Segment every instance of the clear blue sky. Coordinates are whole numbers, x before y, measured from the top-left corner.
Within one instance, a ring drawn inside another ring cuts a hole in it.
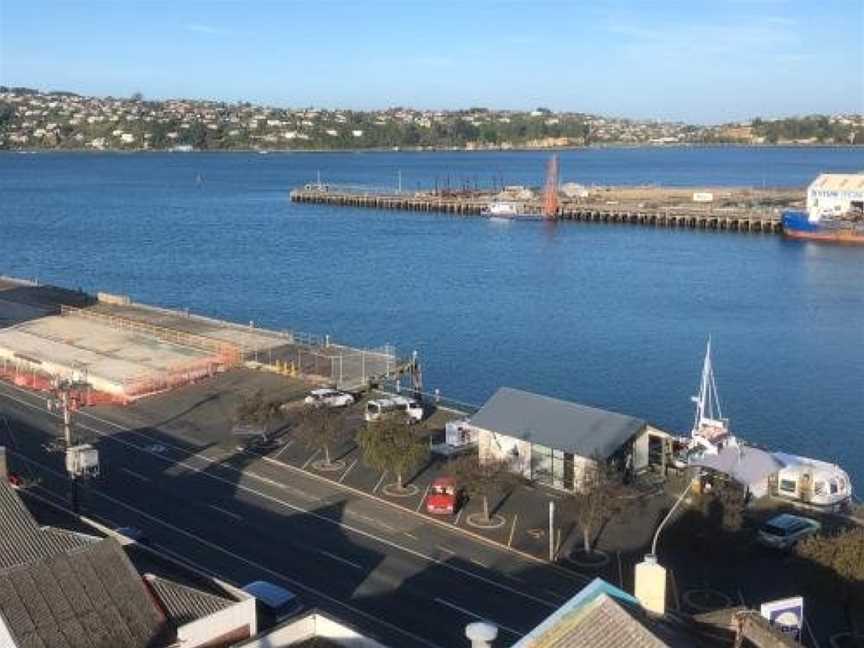
[[[402,105],[424,108],[494,107],[523,109],[539,106],[620,116],[678,119],[699,123],[821,112],[864,112],[864,0],[738,0],[495,2],[474,0],[396,1],[128,0],[0,0],[0,83],[123,97],[140,90],[147,98],[182,97],[245,100],[283,106],[374,108]]]

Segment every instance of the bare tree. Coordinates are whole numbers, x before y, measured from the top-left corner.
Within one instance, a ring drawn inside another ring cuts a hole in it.
[[[373,468],[394,473],[397,479],[397,488],[404,491],[404,476],[419,465],[428,455],[429,449],[425,441],[417,437],[403,416],[389,415],[376,422],[369,423],[358,433],[356,440],[363,453],[364,463]]]
[[[326,466],[332,465],[330,449],[347,438],[347,412],[342,409],[336,409],[324,406],[325,407],[309,407],[302,412],[294,430],[294,436],[311,449],[322,450],[324,453]]]
[[[489,501],[491,497],[499,494],[516,484],[517,477],[510,471],[510,463],[506,460],[492,459],[480,460],[479,455],[474,453],[461,457],[451,462],[451,469],[459,485],[469,497],[478,497],[482,498],[484,520],[487,524],[491,521]]]
[[[252,393],[243,397],[236,407],[234,417],[236,423],[244,425],[252,425],[259,426],[266,430],[267,426],[275,419],[281,418],[282,414],[279,402],[274,400],[264,400],[263,391],[259,389]]]
[[[592,547],[591,538],[601,526],[615,515],[619,508],[616,493],[620,487],[620,477],[613,467],[599,456],[585,464],[581,482],[577,484],[577,488],[570,493],[569,499],[574,509],[576,520],[581,530],[583,538],[583,552],[587,555],[592,553]]]

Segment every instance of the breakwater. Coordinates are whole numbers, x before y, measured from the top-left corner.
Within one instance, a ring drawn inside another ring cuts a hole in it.
[[[772,233],[781,233],[781,208],[794,206],[795,200],[788,191],[771,190],[756,192],[744,189],[726,191],[726,196],[716,204],[687,204],[682,201],[681,190],[667,190],[659,188],[620,189],[606,188],[598,199],[561,200],[553,220],[585,222],[630,224],[648,226]],[[481,216],[490,203],[507,198],[499,195],[468,192],[451,194],[360,191],[312,185],[292,190],[290,197],[293,202],[337,206],[450,214],[464,217]],[[520,213],[540,213],[543,205],[539,199],[517,201]]]

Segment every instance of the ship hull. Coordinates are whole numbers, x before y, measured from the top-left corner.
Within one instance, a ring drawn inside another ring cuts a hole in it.
[[[832,220],[823,222],[810,222],[806,213],[802,212],[784,212],[782,222],[784,235],[791,238],[864,245],[864,224]]]

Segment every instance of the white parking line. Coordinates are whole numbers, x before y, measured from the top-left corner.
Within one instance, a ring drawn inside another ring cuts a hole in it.
[[[460,508],[459,512],[458,512],[455,520],[454,523],[455,526],[458,526],[463,512],[464,510],[464,506]]]
[[[258,496],[263,499],[297,512],[304,513],[314,518],[337,526],[353,533],[367,538],[431,563],[438,564],[456,572],[515,595],[525,598],[550,609],[557,609],[557,605],[526,592],[518,590],[505,584],[450,563],[428,555],[422,552],[400,544],[306,508],[291,503],[232,480],[227,479],[212,472],[199,472],[202,476],[230,485],[237,491],[244,491]],[[144,449],[127,440],[99,430],[79,422],[78,426],[104,438],[140,451]],[[38,406],[0,391],[2,396],[55,418],[58,416]],[[168,464],[192,468],[186,461],[173,459],[152,453],[152,457]],[[139,436],[148,437],[110,421],[106,421],[86,412],[79,413]],[[224,469],[242,472],[232,467],[223,465]],[[48,468],[38,462],[26,459],[42,467]],[[178,450],[189,453],[178,446],[172,446]],[[195,455],[195,457],[215,463],[211,460]],[[384,481],[385,472],[378,484]],[[99,493],[105,497],[109,496]]]
[[[440,604],[460,612],[472,618],[482,621],[487,621],[515,636],[521,638],[525,633],[508,627],[495,621],[491,620],[443,599],[435,597],[434,601]]]
[[[457,553],[453,550],[447,547],[441,545],[437,545],[437,548],[440,550],[450,554],[454,554]]]
[[[124,467],[121,467],[120,470],[141,481],[147,482],[151,481],[150,478]]]
[[[511,548],[518,517],[518,513],[515,512],[509,535],[507,546]]]
[[[417,512],[419,512],[423,504],[426,500],[429,491],[431,487],[431,483],[426,485],[427,486],[424,492],[424,494],[420,500],[415,510]]]
[[[274,456],[275,457],[272,458],[277,459],[294,443],[294,439],[289,439],[283,446]]]
[[[341,563],[345,564],[351,567],[362,571],[365,568],[359,564],[332,553],[324,550],[318,550],[318,554],[319,553]]]
[[[301,468],[306,469],[316,456],[320,453],[320,449],[317,449],[306,461]]]
[[[487,568],[489,567],[489,564],[474,558],[471,558],[470,561],[472,563],[482,567]]]
[[[346,477],[351,471],[357,463],[358,459],[355,459],[348,467],[343,473],[340,477],[338,481],[340,483],[342,483]]]
[[[382,473],[381,477],[376,485],[371,493],[375,494],[380,487],[383,482],[385,478],[387,473],[386,472]]]
[[[222,508],[218,506],[213,504],[209,504],[208,507],[234,519],[239,520],[243,520],[243,517],[237,514]]]

